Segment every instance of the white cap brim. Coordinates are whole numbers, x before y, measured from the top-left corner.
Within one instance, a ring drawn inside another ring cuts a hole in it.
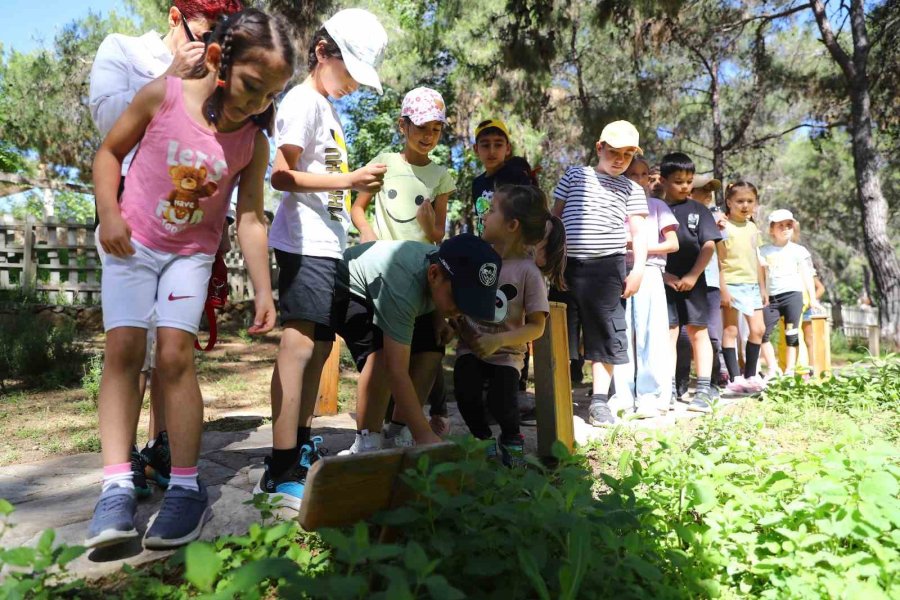
[[[349,73],[357,83],[373,88],[379,95],[383,94],[382,86],[377,71],[371,66],[358,59],[348,52],[341,48],[345,65]]]

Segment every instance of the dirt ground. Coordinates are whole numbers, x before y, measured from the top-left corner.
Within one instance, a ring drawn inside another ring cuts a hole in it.
[[[85,452],[99,452],[100,446],[96,405],[82,386],[63,389],[47,390],[12,389],[0,395],[0,429],[5,434],[0,437],[0,466],[32,462],[52,456]],[[271,376],[280,338],[279,334],[271,334],[261,339],[222,332],[214,350],[208,353],[198,353],[197,370],[205,406],[206,430],[244,429],[257,426],[270,419],[269,389]],[[347,354],[343,361],[338,397],[339,409],[343,412],[355,409],[355,389],[357,375]],[[143,445],[148,431],[150,389],[145,395],[138,431],[138,442]],[[89,351],[102,352],[102,335],[88,341]],[[257,415],[258,419],[235,419],[237,415],[246,416]]]

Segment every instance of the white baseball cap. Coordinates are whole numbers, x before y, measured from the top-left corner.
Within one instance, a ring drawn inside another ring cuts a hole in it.
[[[623,120],[608,123],[603,129],[598,142],[603,142],[614,148],[618,148],[635,147],[638,154],[644,154],[639,145],[639,134],[634,125],[627,121]]]
[[[771,213],[768,217],[768,221],[770,225],[776,223],[787,221],[795,221],[795,220],[791,211],[784,209],[777,209]]]
[[[374,88],[381,95],[383,91],[377,69],[381,64],[388,40],[386,32],[375,15],[363,9],[353,8],[339,11],[324,23],[323,26],[339,47],[346,67],[352,78],[360,84]]]

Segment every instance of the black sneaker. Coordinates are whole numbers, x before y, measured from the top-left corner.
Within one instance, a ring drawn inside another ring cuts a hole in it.
[[[145,459],[135,446],[131,453],[131,461],[132,477],[136,496],[139,498],[145,498],[151,495],[152,493],[145,475]]]
[[[303,496],[307,474],[310,467],[325,454],[324,448],[319,448],[323,440],[321,436],[314,436],[309,442],[302,445],[300,449],[300,457],[297,464],[291,469],[277,477],[272,476],[270,469],[270,456],[264,459],[264,472],[254,489],[253,494],[267,494],[271,503],[276,506],[286,507],[299,511]]]
[[[592,426],[599,427],[611,426],[615,425],[616,421],[615,417],[609,407],[608,402],[598,401],[592,401],[589,411],[589,422]]]
[[[518,437],[512,440],[504,441],[501,439],[499,446],[501,455],[501,461],[504,466],[511,468],[523,468],[527,465],[524,456],[524,437],[520,433]]]
[[[145,475],[161,487],[166,488],[169,484],[171,473],[171,456],[168,438],[166,432],[162,431],[158,435],[152,447],[146,446],[141,452],[145,462]]]

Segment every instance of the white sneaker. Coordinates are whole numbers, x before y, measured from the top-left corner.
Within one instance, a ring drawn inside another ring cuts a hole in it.
[[[356,434],[353,445],[348,449],[338,452],[338,456],[343,456],[356,454],[381,450],[383,446],[383,436],[382,432],[370,432],[366,430],[361,433]]]
[[[393,438],[395,448],[415,447],[416,443],[408,427],[403,427],[399,434]]]
[[[659,397],[652,394],[644,394],[637,398],[635,414],[638,418],[654,418],[659,416],[662,411],[664,413],[668,411],[668,404],[664,404]]]

